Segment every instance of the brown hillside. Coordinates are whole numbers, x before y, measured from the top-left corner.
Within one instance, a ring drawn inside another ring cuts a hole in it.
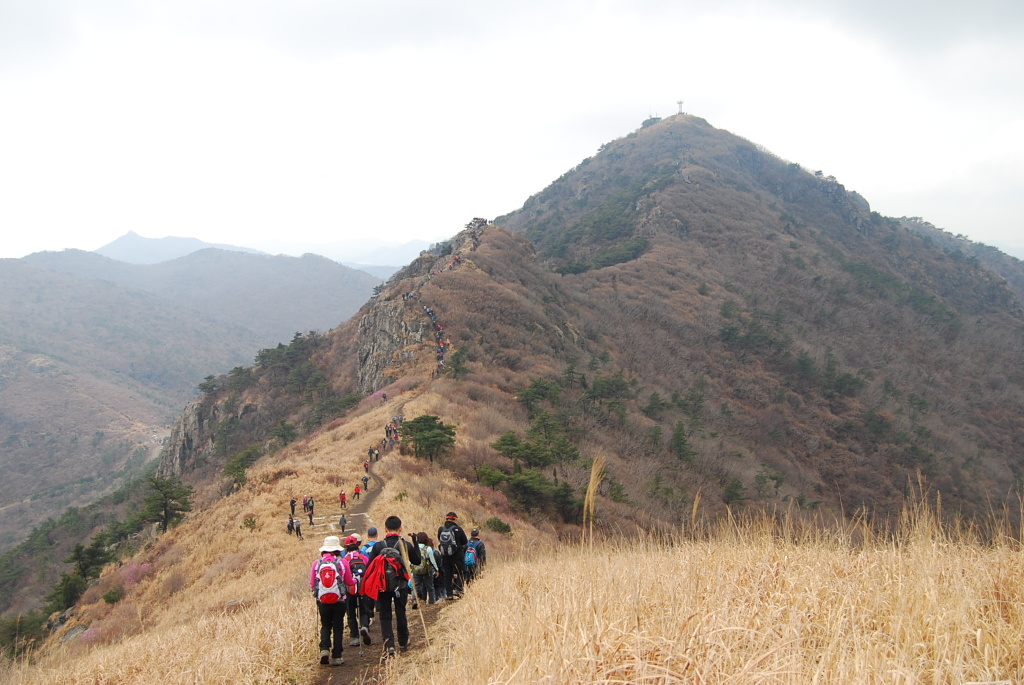
[[[433,385],[473,419],[460,427],[460,447],[448,462],[457,473],[476,479],[486,463],[494,480],[526,508],[539,506],[569,524],[592,456],[607,453],[610,477],[604,494],[621,506],[623,519],[678,521],[699,491],[711,508],[791,500],[802,506],[886,516],[901,510],[906,486],[921,473],[955,510],[976,514],[1014,489],[1020,470],[1022,340],[1017,301],[1001,277],[968,260],[960,260],[866,208],[866,203],[833,180],[816,177],[702,121],[683,116],[669,119],[612,143],[504,220],[542,247],[538,258],[532,244],[493,225],[474,241],[468,229],[451,240],[448,254],[424,257],[397,274],[356,319],[315,342],[314,365],[331,380],[332,392],[394,392],[424,383],[423,372],[435,366],[435,331],[423,308],[432,309],[465,370],[452,379],[450,365]],[[274,371],[257,367],[260,380],[242,395],[236,450],[266,435],[279,411],[293,405],[296,424],[316,425],[314,403],[288,405],[285,394],[261,391]],[[543,449],[528,488],[508,452],[501,455],[489,446],[507,431]],[[639,237],[644,247],[639,257],[601,267],[589,261]],[[582,272],[557,275],[548,268],[568,264]],[[529,488],[573,490],[543,497]],[[174,467],[184,473],[201,450]],[[530,398],[545,383],[556,389]]]
[[[149,293],[128,290],[104,281],[55,272],[17,260],[0,260],[0,337],[3,359],[0,369],[0,477],[7,487],[0,495],[0,506],[7,507],[0,519],[0,551],[25,538],[35,526],[71,506],[91,502],[155,457],[154,442],[167,435],[170,424],[201,378],[211,371],[249,362],[259,345],[253,333],[190,311],[183,311]]]
[[[1015,301],[995,277],[978,266],[949,259],[908,232],[850,208],[862,228],[849,227],[834,213],[828,230],[774,219],[776,230],[765,230],[763,220],[716,218],[711,226],[680,234],[652,230],[649,250],[638,259],[578,274],[554,275],[536,259],[530,244],[498,227],[487,227],[477,249],[471,249],[467,231],[453,239],[451,248],[465,259],[450,269],[452,255],[425,257],[398,274],[357,319],[316,341],[315,365],[331,378],[336,395],[359,389],[394,394],[425,382],[423,373],[434,366],[436,343],[423,307],[431,307],[466,367],[457,380],[444,376],[432,383],[453,404],[440,416],[470,412],[472,419],[460,424],[460,447],[447,463],[457,473],[476,479],[485,463],[512,499],[570,524],[593,454],[609,454],[609,477],[604,494],[618,503],[622,520],[679,522],[698,491],[709,508],[793,499],[802,506],[888,515],[901,510],[906,485],[921,472],[953,508],[972,514],[1014,488],[1019,465],[1014,455],[1021,428],[1020,407],[1020,321],[999,303]],[[256,369],[262,380],[243,395],[237,449],[266,437],[278,412],[294,406],[295,423],[309,424],[313,405],[287,405],[287,394],[261,392],[271,371]],[[559,435],[571,444],[536,472],[532,484],[517,483],[513,461],[489,447],[505,432],[526,440],[544,430],[547,450]],[[558,398],[543,397],[530,407],[522,392],[536,382],[558,385]],[[685,202],[667,191],[645,200],[654,208]],[[770,201],[741,195],[752,207],[768,218]],[[201,449],[170,471],[185,474]],[[530,489],[571,488],[571,493],[542,495]]]

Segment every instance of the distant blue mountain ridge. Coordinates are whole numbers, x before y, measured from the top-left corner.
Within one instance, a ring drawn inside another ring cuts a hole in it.
[[[129,232],[93,252],[112,259],[133,264],[155,264],[185,256],[203,249],[212,248],[256,254],[267,254],[255,249],[224,244],[214,244],[190,237],[176,237],[172,236],[156,239],[140,236],[133,231]]]
[[[211,243],[192,237],[179,237],[147,238],[130,231],[124,235],[95,250],[96,254],[131,264],[156,264],[176,259],[207,248],[264,255],[284,254],[295,256],[306,254],[316,254],[385,280],[393,273],[419,256],[431,243],[424,240],[414,240],[403,243],[391,243],[363,238],[323,244],[291,243],[279,241],[263,243],[263,250],[243,246]]]

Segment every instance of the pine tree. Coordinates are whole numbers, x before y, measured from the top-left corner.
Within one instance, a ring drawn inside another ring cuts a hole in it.
[[[186,485],[176,478],[153,475],[146,480],[153,491],[145,498],[142,511],[144,520],[159,523],[161,530],[164,532],[184,518],[184,514],[192,509],[191,500],[192,490],[191,486]]]

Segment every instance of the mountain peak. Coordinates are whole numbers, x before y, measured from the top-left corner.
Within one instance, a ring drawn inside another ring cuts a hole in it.
[[[199,250],[211,248],[255,254],[263,254],[262,252],[249,248],[225,244],[212,244],[193,237],[183,237],[169,236],[157,239],[143,237],[129,230],[126,234],[94,251],[98,254],[121,261],[134,264],[155,264],[186,256]]]

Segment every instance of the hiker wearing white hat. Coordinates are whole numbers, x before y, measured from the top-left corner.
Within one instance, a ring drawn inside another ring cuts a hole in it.
[[[354,584],[348,561],[344,558],[343,545],[338,536],[327,536],[319,549],[321,556],[313,564],[310,575],[310,586],[317,603],[317,607],[320,620],[320,664],[335,666],[343,664],[343,629],[346,606],[347,587]]]

